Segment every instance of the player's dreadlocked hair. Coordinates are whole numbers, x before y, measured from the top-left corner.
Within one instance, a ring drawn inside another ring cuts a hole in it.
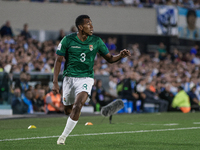
[[[78,25],[82,25],[84,23],[84,19],[88,19],[86,18],[90,19],[91,18],[87,15],[81,15],[77,17],[75,23],[75,24],[77,28],[77,30],[78,28],[79,30]]]

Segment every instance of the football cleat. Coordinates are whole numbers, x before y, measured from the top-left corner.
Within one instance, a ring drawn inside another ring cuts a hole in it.
[[[61,135],[58,139],[57,141],[57,145],[65,145],[65,139],[67,138]]]

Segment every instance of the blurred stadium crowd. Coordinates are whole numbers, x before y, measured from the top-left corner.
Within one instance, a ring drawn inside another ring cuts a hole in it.
[[[131,45],[129,49],[132,53],[132,57],[124,58],[116,64],[108,64],[103,58],[98,55],[96,57],[94,67],[94,71],[95,75],[108,75],[110,79],[109,82],[109,91],[105,91],[100,81],[95,84],[92,93],[92,99],[89,105],[93,105],[96,109],[97,103],[101,106],[106,105],[101,101],[105,101],[105,97],[108,97],[107,102],[116,98],[128,99],[127,100],[133,101],[135,107],[138,100],[141,100],[141,111],[142,111],[145,103],[159,104],[159,112],[177,110],[182,102],[175,103],[173,102],[178,92],[183,91],[187,93],[190,103],[192,110],[199,110],[200,92],[200,75],[199,68],[200,62],[199,45],[194,45],[193,49],[188,49],[188,52],[184,53],[175,48],[171,54],[166,51],[164,43],[160,42],[158,50],[157,48],[154,53],[148,54],[142,53],[140,50],[140,45],[136,43]],[[8,20],[1,28],[0,47],[0,72],[5,72],[1,82],[0,103],[11,103],[14,113],[23,113],[46,112],[46,108],[50,112],[63,112],[62,104],[60,101],[61,96],[53,94],[48,85],[36,84],[34,87],[29,84],[31,79],[30,74],[31,72],[52,73],[54,69],[55,52],[58,44],[65,35],[61,29],[60,35],[56,41],[50,41],[41,42],[34,39],[32,37],[28,30],[28,24],[24,24],[24,27],[19,35],[14,36],[12,32],[12,28]],[[117,38],[112,37],[108,37],[108,39],[103,39],[110,52],[114,54],[119,52],[116,46]],[[20,73],[20,78],[12,85],[12,79],[8,76],[13,73]],[[64,59],[63,61],[61,71],[64,69]],[[10,102],[7,101],[12,94]],[[74,28],[71,32],[77,32]]]
[[[36,2],[53,2],[70,3],[83,4],[90,5],[94,5],[111,6],[131,6],[140,8],[144,7],[148,7],[152,8],[157,6],[158,5],[171,5],[183,7],[189,8],[193,8],[198,9],[200,6],[200,1],[198,0],[31,0],[29,1]]]

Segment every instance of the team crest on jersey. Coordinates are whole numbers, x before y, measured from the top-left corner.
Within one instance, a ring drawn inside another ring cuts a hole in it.
[[[93,50],[93,45],[89,45],[90,52],[91,51]]]

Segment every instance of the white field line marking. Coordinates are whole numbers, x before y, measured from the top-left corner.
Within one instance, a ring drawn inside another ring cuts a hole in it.
[[[179,125],[178,123],[173,123],[169,124],[164,124],[162,125],[168,126]]]
[[[81,134],[68,135],[71,136],[85,136],[100,135],[106,135],[119,134],[123,134],[138,133],[156,132],[169,131],[185,130],[200,129],[200,127],[190,127],[186,128],[180,128],[164,129],[148,130],[131,131],[117,132],[113,132],[97,133]],[[24,140],[39,139],[51,138],[60,137],[58,136],[46,136],[42,137],[38,137],[22,138],[8,139],[4,139],[0,140],[0,142],[7,141],[11,141]]]
[[[141,124],[144,125],[158,125],[161,126],[159,125],[168,126],[180,125],[177,123],[172,123],[168,124]]]
[[[200,124],[200,122],[193,122],[193,124]]]

